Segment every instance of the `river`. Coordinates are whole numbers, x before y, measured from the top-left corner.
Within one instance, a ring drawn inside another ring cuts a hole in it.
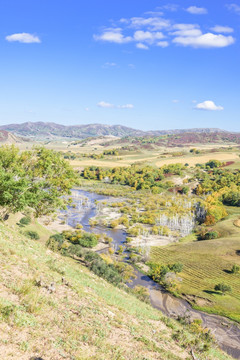
[[[136,277],[128,286],[133,287],[137,285],[141,285],[148,289],[151,303],[153,307],[162,311],[162,313],[170,317],[187,316],[192,320],[195,319],[201,319],[203,326],[211,330],[220,348],[236,359],[240,359],[240,328],[232,322],[221,316],[209,314],[193,309],[188,302],[182,299],[174,297],[156,283],[149,277],[143,274],[135,268]],[[74,227],[78,222],[82,225],[84,230],[88,232],[104,233],[112,238],[114,247],[117,248],[125,243],[127,234],[124,230],[116,229],[110,229],[102,226],[90,227],[89,223],[89,219],[95,216],[97,210],[95,201],[108,200],[109,197],[81,190],[74,189],[73,197],[76,208],[69,208],[67,212],[67,224]],[[88,201],[82,202],[83,197]]]

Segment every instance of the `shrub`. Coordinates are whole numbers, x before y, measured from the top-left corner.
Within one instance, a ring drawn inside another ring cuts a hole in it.
[[[204,229],[198,233],[198,240],[208,240],[220,238],[218,237],[220,236],[218,232],[213,230],[208,231]]]
[[[83,246],[84,247],[91,248],[95,247],[98,243],[98,239],[97,238],[94,234],[88,233],[84,233],[78,240],[79,245]]]
[[[96,253],[89,251],[87,252],[86,252],[84,256],[84,260],[88,263],[88,266],[95,274],[116,285],[122,282],[122,277],[119,273],[115,266],[112,264],[108,264]]]
[[[169,269],[175,273],[181,273],[183,269],[183,264],[181,263],[173,263],[175,264],[168,265]]]
[[[19,222],[21,225],[26,226],[24,225],[29,225],[31,222],[31,218],[27,216],[26,216],[22,218],[21,218]]]
[[[78,245],[72,245],[70,246],[69,246],[67,250],[67,254],[74,255],[78,257],[84,257],[84,256],[86,252],[86,248],[85,250],[82,246]]]
[[[184,194],[187,195],[188,194],[190,190],[188,186],[184,186],[181,191],[183,195]]]
[[[217,239],[219,237],[219,233],[216,231],[210,231],[205,234],[205,239],[208,239],[206,240],[211,239]]]
[[[51,236],[50,237],[47,242],[46,245],[48,247],[53,251],[55,251],[60,250],[62,245],[64,241],[64,236],[61,234],[55,234]]]
[[[23,234],[29,238],[35,240],[39,240],[40,238],[39,234],[35,231],[27,231]]]

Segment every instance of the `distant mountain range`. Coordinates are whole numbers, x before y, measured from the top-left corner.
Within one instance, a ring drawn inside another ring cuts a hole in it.
[[[87,124],[89,125],[73,125],[67,126],[54,123],[40,122],[27,122],[20,124],[12,124],[0,126],[0,130],[4,130],[12,133],[18,136],[31,137],[38,139],[52,140],[55,138],[83,139],[88,137],[107,136],[111,135],[112,136],[121,137],[132,136],[136,137],[147,136],[153,136],[178,134],[189,133],[227,133],[226,131],[215,128],[204,128],[184,129],[168,130],[146,131],[133,129],[125,126],[119,125]]]

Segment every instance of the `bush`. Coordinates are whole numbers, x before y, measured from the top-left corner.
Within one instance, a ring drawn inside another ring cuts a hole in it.
[[[74,255],[78,257],[84,257],[84,256],[86,252],[86,248],[85,250],[82,246],[78,245],[72,245],[70,246],[69,246],[67,250],[67,254]]]
[[[208,240],[215,239],[219,238],[220,234],[216,231],[212,230],[208,231],[205,229],[202,230],[202,231],[198,233],[198,240]]]
[[[22,218],[21,218],[19,222],[21,225],[26,226],[24,225],[29,225],[31,222],[31,218],[27,216],[26,216]]]
[[[181,191],[183,195],[184,194],[187,195],[188,194],[190,190],[188,186],[184,186]]]
[[[112,283],[116,285],[122,282],[122,277],[119,273],[118,271],[113,264],[108,264],[96,253],[89,251],[87,252],[86,252],[84,256],[84,260],[88,263],[88,266],[90,269],[92,271],[97,275],[103,278],[109,282]]]
[[[209,240],[210,239],[217,239],[219,237],[219,233],[216,231],[210,231],[205,234],[205,239]]]
[[[94,234],[88,233],[84,233],[78,240],[79,245],[83,246],[84,247],[91,248],[95,247],[98,243],[98,239],[97,238]]]
[[[39,234],[35,231],[27,231],[23,234],[26,236],[31,239],[35,240],[39,240],[40,238]]]
[[[235,263],[232,267],[231,272],[232,274],[236,274],[239,273],[240,269],[240,266],[236,265]]]

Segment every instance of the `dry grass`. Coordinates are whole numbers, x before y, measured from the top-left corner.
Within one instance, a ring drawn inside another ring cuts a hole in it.
[[[183,164],[187,163],[191,166],[193,166],[197,164],[198,163],[202,164],[207,162],[210,160],[217,160],[225,162],[228,161],[233,161],[240,158],[239,157],[238,155],[239,154],[226,152],[226,153],[223,152],[219,153],[212,153],[204,155],[192,156],[188,156],[180,158],[169,159],[158,161],[154,164],[159,167],[161,166],[170,164],[179,163]]]

